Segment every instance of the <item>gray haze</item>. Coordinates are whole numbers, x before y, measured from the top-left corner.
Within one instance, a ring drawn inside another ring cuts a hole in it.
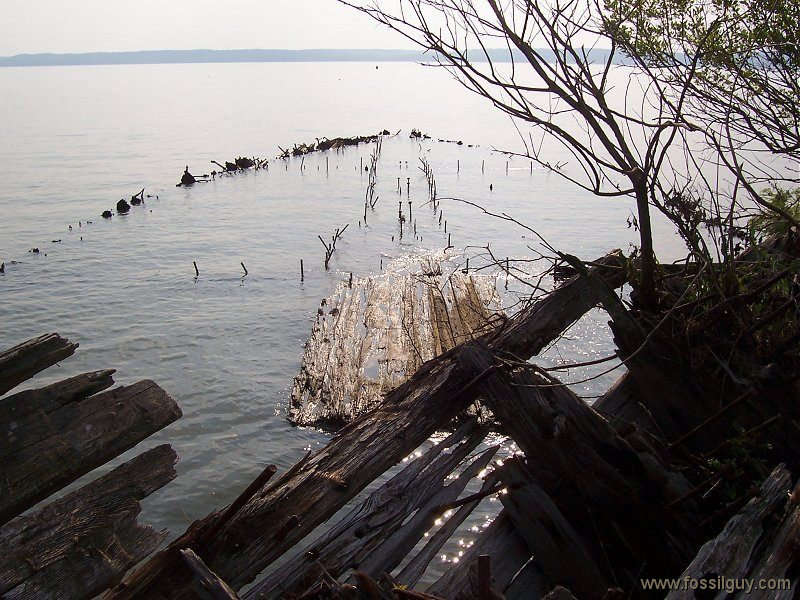
[[[310,48],[411,48],[402,38],[382,28],[363,15],[332,0],[237,0],[233,2],[218,0],[139,0],[132,2],[117,0],[83,0],[79,2],[60,0],[2,0],[3,17],[0,21],[0,56],[48,52],[61,53],[210,48],[220,49],[265,48],[303,49]]]

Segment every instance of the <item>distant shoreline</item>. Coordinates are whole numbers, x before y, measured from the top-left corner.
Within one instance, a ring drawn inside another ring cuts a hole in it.
[[[21,54],[0,58],[0,67],[55,66],[162,64],[226,63],[272,62],[435,62],[434,57],[414,50],[394,50],[320,49],[296,50],[262,49],[220,50],[199,49],[195,50],[168,50],[113,52]],[[493,61],[510,62],[508,49],[488,50]],[[594,50],[591,54],[596,55],[597,60],[603,60],[609,53],[604,50]],[[476,61],[486,61],[484,56],[476,51],[471,58]],[[549,50],[541,50],[543,55],[551,54]],[[520,59],[524,61],[522,56],[514,56]]]

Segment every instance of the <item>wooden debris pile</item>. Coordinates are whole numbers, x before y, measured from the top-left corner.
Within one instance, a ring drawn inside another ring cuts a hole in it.
[[[378,141],[382,135],[388,135],[388,131],[384,130],[384,132],[375,135],[346,137],[338,137],[331,139],[325,137],[321,138],[317,138],[315,142],[309,143],[294,144],[293,149],[286,149],[279,147],[280,152],[277,158],[286,159],[301,156],[316,152],[324,152],[330,150],[339,150],[349,146],[356,146],[363,143],[370,143]]]
[[[352,287],[342,283],[330,298],[323,300],[306,346],[299,374],[295,377],[291,394],[289,419],[296,424],[340,425],[373,408],[387,393],[407,380],[422,364],[454,347],[477,337],[499,317],[494,277],[459,272],[447,273],[445,252],[433,254],[393,261],[381,275],[353,280]]]
[[[147,380],[113,389],[113,369],[78,375],[38,389],[28,389],[0,398],[0,595],[4,598],[90,598],[117,583],[128,569],[153,552],[167,536],[137,522],[140,500],[174,479],[177,456],[169,444],[162,445],[141,454],[71,493],[26,513],[29,509],[85,474],[116,457],[181,416],[180,408],[160,386]],[[54,333],[36,338],[0,353],[0,394],[6,393],[35,374],[72,355],[78,346]]]
[[[441,276],[433,262],[423,269],[408,267],[391,287],[367,280],[337,292],[321,309],[308,364],[321,364],[315,380],[332,394],[349,381],[361,381],[337,401],[368,404],[325,445],[272,481],[277,469],[270,465],[233,503],[197,521],[171,545],[137,567],[103,598],[282,598],[447,599],[593,599],[654,597],[644,581],[672,581],[671,598],[695,598],[694,589],[728,590],[728,582],[752,581],[749,598],[792,598],[800,582],[798,508],[797,462],[789,444],[780,438],[774,447],[790,459],[753,487],[751,476],[717,463],[736,437],[719,444],[716,427],[731,423],[744,399],[726,399],[715,409],[691,381],[674,378],[675,356],[620,299],[615,290],[624,284],[630,269],[626,258],[618,250],[589,264],[562,254],[576,274],[511,317],[482,316],[478,330],[459,314],[458,287],[478,289],[475,278],[429,286],[422,283]],[[629,370],[594,409],[545,371],[528,362],[585,313],[599,305],[608,313],[620,354]],[[447,570],[422,592],[418,590],[445,543],[488,495],[499,501],[503,510]],[[490,428],[508,435],[522,452],[493,469],[497,448],[484,442]],[[761,388],[758,408],[769,423],[778,390]],[[30,356],[8,373],[9,382],[37,369],[39,362]],[[797,403],[796,382],[782,383],[784,411]],[[742,477],[749,488],[709,506],[719,488],[733,492]],[[373,373],[382,373],[388,392],[360,371],[376,356]],[[50,340],[39,353],[58,361],[66,349]],[[361,491],[406,459],[405,466],[366,494]],[[477,401],[491,410],[488,420],[467,416]],[[453,432],[437,444],[428,442],[436,431]],[[324,523],[327,528],[310,541],[306,537]],[[489,307],[475,290],[476,309]],[[413,312],[427,301],[427,315]],[[302,393],[314,391],[300,379]],[[352,509],[338,513],[353,499]]]

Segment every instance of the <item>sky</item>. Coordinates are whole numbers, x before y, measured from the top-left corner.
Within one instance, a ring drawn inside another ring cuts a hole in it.
[[[311,48],[404,49],[412,47],[401,37],[383,28],[364,15],[333,0],[138,0],[134,2],[113,0],[2,0],[3,17],[0,21],[0,56],[28,53],[62,53],[178,49],[307,49]]]

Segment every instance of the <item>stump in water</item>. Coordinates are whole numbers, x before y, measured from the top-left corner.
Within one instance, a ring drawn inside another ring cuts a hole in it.
[[[130,212],[130,206],[128,202],[122,199],[116,203],[116,209],[118,214],[124,214]]]
[[[183,174],[181,178],[181,185],[191,185],[196,183],[196,178],[190,173],[188,169],[188,165],[187,165]]]
[[[376,405],[387,392],[401,384],[426,361],[480,334],[496,314],[495,309],[498,305],[494,276],[463,275],[458,269],[451,274],[443,267],[444,253],[395,261],[383,275],[364,279],[353,279],[352,288],[345,284],[323,303],[306,346],[300,372],[295,378],[291,395],[289,420],[297,424],[320,424],[337,425],[351,420]]]

